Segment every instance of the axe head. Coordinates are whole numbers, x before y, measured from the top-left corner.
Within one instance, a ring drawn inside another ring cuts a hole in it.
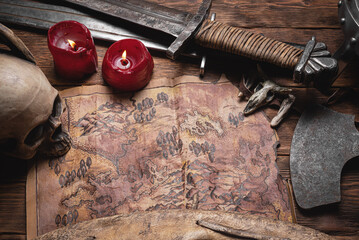
[[[343,167],[347,161],[359,155],[359,133],[356,128],[354,122],[354,116],[336,112],[319,105],[315,105],[303,113],[297,124],[292,141],[290,155],[290,167],[292,184],[295,197],[298,204],[301,208],[307,209],[340,201],[340,186],[341,172]]]

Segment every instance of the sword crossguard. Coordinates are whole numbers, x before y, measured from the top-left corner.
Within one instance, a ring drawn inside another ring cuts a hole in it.
[[[173,60],[176,59],[187,45],[189,41],[190,40],[191,40],[201,25],[201,24],[207,17],[209,13],[209,11],[211,7],[212,0],[203,0],[196,15],[193,16],[184,29],[175,40],[168,48],[166,52],[167,57],[168,57]]]

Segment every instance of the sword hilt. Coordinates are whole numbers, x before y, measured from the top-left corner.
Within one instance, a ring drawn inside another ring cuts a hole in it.
[[[319,87],[327,86],[333,82],[327,78],[335,77],[337,70],[337,63],[335,59],[331,57],[324,43],[317,43],[313,37],[304,49],[295,47],[291,45],[275,40],[263,36],[255,33],[234,27],[215,21],[206,20],[202,25],[195,37],[196,42],[201,46],[224,51],[229,53],[247,57],[253,60],[270,63],[285,68],[294,69],[294,73],[293,77],[295,82],[308,82],[315,79],[315,85]]]

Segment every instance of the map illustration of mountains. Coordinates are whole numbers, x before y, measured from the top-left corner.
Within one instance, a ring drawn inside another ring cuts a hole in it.
[[[37,159],[33,188],[36,193],[28,194],[27,202],[32,202],[36,208],[36,231],[39,235],[55,229],[83,221],[117,214],[164,209],[195,209],[237,211],[242,213],[255,214],[292,222],[291,210],[286,184],[280,177],[275,163],[278,140],[267,119],[262,112],[246,117],[242,114],[246,101],[238,102],[238,89],[223,76],[216,84],[202,81],[198,77],[184,76],[176,79],[165,79],[153,81],[144,89],[135,93],[117,93],[105,86],[86,86],[66,90],[60,93],[66,106],[66,110],[63,116],[63,127],[68,130],[72,139],[72,148],[64,157],[53,159]]]

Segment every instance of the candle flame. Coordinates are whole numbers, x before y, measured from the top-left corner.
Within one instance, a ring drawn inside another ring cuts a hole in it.
[[[126,56],[127,56],[126,50],[125,49],[122,55],[122,59],[125,60],[126,60]]]
[[[76,46],[76,43],[73,41],[69,39],[67,40],[70,45],[72,48],[73,49],[75,50]]]

